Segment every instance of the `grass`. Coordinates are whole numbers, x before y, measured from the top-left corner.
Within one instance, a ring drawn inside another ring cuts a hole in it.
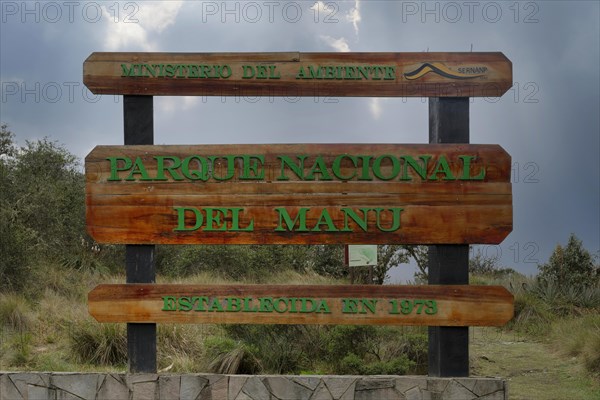
[[[560,399],[579,400],[600,399],[600,385],[594,376],[590,375],[586,370],[583,360],[576,357],[566,356],[554,342],[545,342],[526,334],[513,331],[506,331],[495,328],[471,328],[470,353],[472,375],[502,377],[508,380],[510,400],[555,400]]]
[[[160,372],[176,373],[217,372],[332,374],[337,373],[399,373],[426,374],[426,329],[422,327],[386,327],[354,328],[346,326],[235,326],[158,324],[158,368]],[[600,398],[600,316],[597,287],[586,291],[561,290],[552,286],[535,286],[534,280],[520,276],[513,276],[509,279],[478,277],[473,280],[480,284],[501,284],[511,289],[515,296],[516,318],[504,329],[488,328],[472,329],[471,352],[472,375],[499,376],[509,379],[511,399],[581,399]],[[126,353],[125,324],[99,324],[87,314],[86,293],[99,283],[122,283],[126,279],[121,275],[104,275],[50,266],[47,270],[47,281],[38,276],[26,296],[13,293],[0,293],[0,370],[9,370],[126,372]],[[301,274],[288,269],[268,275],[268,282],[276,284],[340,284],[346,282],[330,279],[313,273]],[[223,276],[202,272],[185,278],[159,277],[158,283],[207,284],[258,283],[253,278],[233,282]]]

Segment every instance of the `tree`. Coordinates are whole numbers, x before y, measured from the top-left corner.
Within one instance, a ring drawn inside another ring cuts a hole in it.
[[[414,276],[416,280],[422,282],[426,283],[428,280],[428,271],[427,269],[429,257],[428,256],[429,250],[428,246],[410,246],[406,245],[408,246],[403,246],[406,250],[410,256],[410,257],[414,259],[417,265],[418,269],[415,273]]]
[[[402,245],[378,245],[377,249],[378,257],[378,261],[377,266],[374,267],[374,282],[381,285],[389,277],[388,273],[391,268],[400,264],[408,262],[408,254]]]
[[[559,244],[551,255],[547,264],[543,264],[538,266],[540,272],[539,278],[543,280],[558,283],[562,286],[573,286],[579,288],[594,286],[600,284],[600,270],[599,266],[594,264],[594,258],[591,253],[584,248],[582,241],[577,238],[574,234],[571,234],[567,244],[564,248]]]

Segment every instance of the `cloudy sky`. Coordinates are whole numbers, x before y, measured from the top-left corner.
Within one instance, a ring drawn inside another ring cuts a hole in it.
[[[285,51],[316,52],[358,51],[363,52],[481,51],[502,51],[513,63],[514,86],[501,98],[476,98],[471,103],[471,143],[501,144],[513,158],[514,230],[501,245],[482,247],[488,255],[501,254],[502,263],[528,274],[536,272],[537,263],[546,262],[554,247],[575,233],[592,253],[600,254],[600,3],[593,1],[457,2],[367,1],[254,1],[168,1],[26,2],[1,0],[0,57],[1,102],[0,121],[8,124],[20,144],[47,136],[61,143],[82,159],[97,144],[123,144],[122,97],[92,95],[82,84],[82,62],[94,51],[222,52],[262,52]],[[428,99],[338,98],[273,98],[165,97],[155,98],[155,144],[248,143],[426,143],[428,139]],[[408,278],[412,273],[398,272]]]

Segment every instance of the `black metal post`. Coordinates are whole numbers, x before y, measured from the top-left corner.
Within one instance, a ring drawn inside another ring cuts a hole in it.
[[[154,144],[153,117],[153,96],[139,96],[123,95],[124,105],[124,145]],[[127,323],[127,340],[129,367],[129,373],[155,373],[157,369],[156,356],[156,324],[148,323]],[[126,283],[154,283],[156,274],[155,261],[155,245],[126,245]]]
[[[464,377],[469,376],[469,344],[468,327],[429,327],[429,375],[437,377]],[[469,98],[429,98],[429,143],[469,143]],[[468,265],[469,245],[436,245],[429,246],[428,283],[433,285],[438,284],[469,284]]]

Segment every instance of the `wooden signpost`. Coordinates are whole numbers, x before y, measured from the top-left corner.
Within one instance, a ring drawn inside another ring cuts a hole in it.
[[[433,286],[345,285],[211,285],[136,284],[132,285],[99,285],[88,295],[89,313],[100,322],[206,323],[275,324],[431,325],[450,326],[501,326],[513,317],[513,297],[505,288],[498,286]]]
[[[512,200],[510,178],[511,161],[507,153],[497,145],[334,145],[305,144],[297,145],[129,146],[97,146],[86,158],[86,195],[88,232],[99,242],[149,244],[295,244],[350,243],[422,244],[439,243],[500,243],[512,228]]]
[[[244,96],[319,96],[434,97],[499,97],[512,86],[512,63],[501,53],[493,52],[485,53],[314,53],[287,52],[283,53],[94,53],[84,62],[83,81],[93,94],[147,95]]]
[[[429,375],[434,376],[469,376],[468,325],[499,326],[512,318],[513,296],[501,287],[468,286],[468,245],[500,243],[512,229],[511,161],[507,153],[497,145],[469,145],[469,97],[499,97],[512,86],[512,63],[501,53],[93,53],[83,64],[83,81],[94,94],[124,94],[124,146],[97,146],[86,158],[86,195],[88,232],[100,243],[126,243],[127,285],[100,285],[89,294],[90,313],[101,322],[128,322],[129,372],[156,372],[156,322],[429,325]],[[153,146],[153,100],[154,95],[243,96],[338,96],[429,97],[430,145],[281,145]],[[248,244],[288,243],[429,244],[429,286],[211,286],[155,285],[154,245],[159,243]]]

